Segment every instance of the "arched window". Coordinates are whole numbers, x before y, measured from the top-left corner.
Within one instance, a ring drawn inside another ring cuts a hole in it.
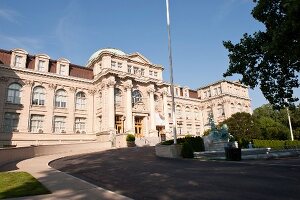
[[[196,108],[194,109],[195,119],[198,120],[200,119],[200,116],[198,108]]]
[[[33,89],[32,104],[35,105],[44,105],[45,103],[45,91],[44,87],[40,86],[38,86]]]
[[[16,83],[13,83],[9,85],[8,89],[7,98],[7,102],[15,104],[20,104],[20,91],[22,86],[21,85]]]
[[[168,117],[171,118],[172,116],[172,107],[169,103],[167,107],[168,107]]]
[[[176,114],[177,118],[182,118],[182,114],[181,107],[182,106],[178,105],[176,107]]]
[[[231,114],[234,114],[235,112],[235,106],[232,102],[231,104]]]
[[[114,91],[114,101],[115,105],[121,105],[122,99],[122,93],[120,89],[119,88],[115,88]]]
[[[85,109],[86,107],[86,96],[84,92],[78,92],[76,95],[76,109]]]
[[[191,116],[190,110],[189,106],[188,108],[187,106],[185,110],[186,119],[191,119],[191,117],[190,114]]]
[[[55,97],[55,107],[60,108],[65,108],[66,106],[66,101],[67,95],[65,90],[59,89],[61,90],[57,90]]]
[[[222,104],[218,104],[217,110],[218,114],[218,118],[219,117],[225,116],[224,109]]]
[[[135,105],[137,103],[142,101],[142,96],[140,91],[138,90],[134,90],[132,93],[132,104]]]
[[[239,102],[237,106],[238,112],[242,112],[242,106]]]

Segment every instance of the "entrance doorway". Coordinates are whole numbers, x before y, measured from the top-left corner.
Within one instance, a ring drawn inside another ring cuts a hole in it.
[[[143,135],[143,127],[142,123],[143,121],[143,117],[135,117],[135,131],[136,137],[142,137]]]
[[[164,132],[164,126],[156,126],[156,129],[158,133],[158,137],[162,138],[161,139],[161,141],[165,141],[166,139],[166,134]]]
[[[115,118],[115,125],[116,133],[119,134],[124,132],[123,129],[124,125],[123,127],[123,117],[119,115],[116,115]]]

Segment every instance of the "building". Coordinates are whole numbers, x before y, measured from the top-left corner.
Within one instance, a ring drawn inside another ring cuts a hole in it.
[[[107,48],[96,51],[89,59],[85,67],[73,64],[68,60],[64,58],[53,60],[46,54],[29,55],[24,49],[0,50],[0,95],[5,98],[0,98],[0,144],[15,144],[19,146],[31,144],[38,144],[67,143],[97,140],[102,141],[112,141],[113,145],[124,146],[126,133],[134,133],[141,144],[155,144],[163,137],[172,138],[171,130],[172,130],[170,84],[162,79],[163,66],[152,63],[145,57],[139,53],[127,54],[117,49]],[[208,115],[212,113],[216,122],[220,122],[229,117],[234,113],[243,111],[251,113],[250,101],[247,87],[237,82],[222,80],[195,90],[186,87],[175,86],[176,127],[178,136],[187,134],[200,135],[207,129]]]

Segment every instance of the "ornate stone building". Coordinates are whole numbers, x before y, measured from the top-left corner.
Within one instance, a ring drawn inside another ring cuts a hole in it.
[[[137,143],[144,144],[153,144],[158,142],[162,137],[171,138],[172,122],[170,87],[169,83],[165,82],[162,77],[163,66],[151,63],[146,57],[138,53],[127,54],[117,49],[100,49],[92,55],[85,66],[78,66],[63,58],[52,60],[47,54],[29,55],[25,50],[17,49],[9,51],[0,49],[0,95],[4,98],[0,98],[0,145],[8,143],[17,145],[63,143],[79,142],[97,140],[111,140],[114,146],[124,146],[124,137],[129,133],[134,133],[137,137]],[[250,101],[247,88],[237,82],[222,80],[195,90],[185,87],[175,86],[176,127],[178,136],[188,134],[200,136],[207,127],[208,114],[212,113],[216,122],[220,122],[229,117],[236,112],[251,112]]]

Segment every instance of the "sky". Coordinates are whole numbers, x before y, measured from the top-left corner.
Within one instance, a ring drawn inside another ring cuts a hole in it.
[[[53,0],[49,1],[31,0],[22,1],[18,0],[0,0],[0,48],[10,50],[16,48],[22,48],[32,55],[43,53],[47,54],[54,60],[63,57],[75,64],[85,66],[90,56],[97,50],[109,47],[119,49],[129,54],[139,52],[155,64],[160,64],[164,66],[164,80],[169,82],[168,41],[166,18],[166,7],[165,0]],[[222,46],[222,41],[230,40],[236,44],[244,33],[250,33],[265,29],[263,25],[251,17],[251,11],[255,5],[252,0],[170,0],[170,13],[174,82],[178,85],[196,89],[202,86],[224,79],[223,74],[229,66],[228,51]],[[253,109],[267,102],[258,88],[249,91]],[[227,80],[238,80],[240,76],[226,77]]]

